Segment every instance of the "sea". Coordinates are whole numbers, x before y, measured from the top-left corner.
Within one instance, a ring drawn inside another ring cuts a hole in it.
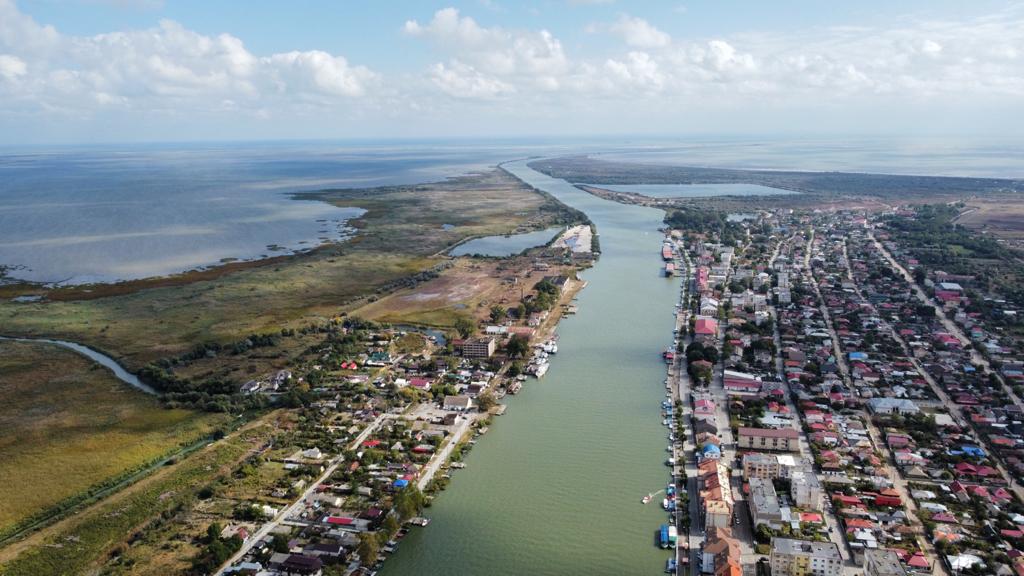
[[[921,140],[780,139],[765,137],[705,138],[661,138],[287,142],[116,145],[71,147],[0,148],[0,263],[9,278],[55,285],[119,281],[172,274],[236,260],[249,260],[310,249],[322,243],[343,241],[353,233],[349,222],[360,215],[360,209],[335,207],[321,202],[293,199],[291,193],[331,188],[367,188],[430,182],[482,170],[509,160],[563,154],[589,154],[611,160],[712,167],[1005,177],[1024,178],[1024,143],[930,138]]]

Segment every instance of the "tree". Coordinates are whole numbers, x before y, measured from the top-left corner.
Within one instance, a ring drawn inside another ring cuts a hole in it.
[[[393,514],[389,514],[384,520],[383,529],[389,537],[393,537],[397,533],[400,528],[400,524]]]
[[[464,316],[459,316],[454,323],[454,327],[461,339],[465,339],[474,333],[476,326],[472,320]]]
[[[524,336],[516,334],[512,336],[506,346],[506,351],[511,358],[515,358],[524,357],[529,351],[529,340]]]
[[[507,310],[503,307],[499,305],[495,305],[490,308],[490,317],[493,323],[497,323],[501,322],[507,315]]]
[[[491,392],[487,391],[479,395],[477,399],[478,405],[481,411],[488,411],[492,408],[497,404],[496,400]]]
[[[274,534],[271,544],[271,548],[278,553],[284,553],[288,552],[289,548],[288,543],[288,538],[282,534]]]
[[[357,549],[357,553],[362,564],[367,565],[373,565],[376,561],[379,554],[380,545],[376,534],[369,532],[359,533],[359,543]]]
[[[511,378],[514,378],[522,373],[523,367],[521,362],[513,362],[506,371],[506,375]]]

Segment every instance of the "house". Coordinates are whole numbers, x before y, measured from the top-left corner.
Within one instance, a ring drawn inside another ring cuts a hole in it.
[[[280,569],[281,573],[287,576],[322,576],[323,563],[318,557],[314,557],[297,554],[292,554],[282,563]]]
[[[697,339],[703,341],[710,340],[716,337],[718,332],[718,325],[716,320],[711,318],[698,318],[695,323],[694,330],[694,334]]]
[[[443,406],[444,410],[457,411],[467,411],[473,408],[473,402],[471,397],[462,395],[453,396],[449,395],[444,397]]]
[[[920,411],[917,405],[911,400],[903,398],[876,397],[868,400],[868,404],[872,412],[876,414],[894,414],[903,415],[918,414]]]

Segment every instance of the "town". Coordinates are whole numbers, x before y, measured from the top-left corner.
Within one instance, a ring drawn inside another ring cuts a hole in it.
[[[325,338],[303,355],[301,364],[242,384],[241,392],[277,404],[301,406],[301,417],[287,424],[291,430],[277,440],[288,449],[267,445],[234,476],[252,476],[257,489],[216,519],[201,538],[207,547],[193,562],[193,570],[232,575],[281,575],[370,574],[380,568],[386,555],[395,552],[407,534],[430,524],[421,514],[457,470],[466,466],[461,459],[507,407],[499,402],[504,396],[517,394],[530,379],[544,378],[551,357],[558,353],[556,326],[560,316],[577,312],[572,298],[586,284],[572,276],[576,265],[589,265],[593,242],[588,225],[567,228],[551,248],[533,252],[533,265],[511,277],[514,283],[532,286],[518,303],[491,306],[480,323],[459,322],[453,335],[427,329],[390,327],[352,317],[338,317],[315,329]]]
[[[1022,382],[1020,304],[989,294],[983,277],[924,264],[913,223],[929,218],[934,206],[826,211],[764,210],[685,228],[672,228],[671,214],[662,253],[667,274],[684,274],[673,347],[663,353],[669,367],[662,413],[669,430],[671,482],[663,505],[670,515],[662,530],[661,547],[676,549],[665,572],[724,575],[902,576],[909,574],[1024,574],[1024,509],[1019,479],[1024,471],[1024,416],[1019,395]]]

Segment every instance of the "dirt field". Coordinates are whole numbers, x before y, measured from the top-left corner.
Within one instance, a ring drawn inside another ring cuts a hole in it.
[[[532,270],[530,256],[504,260],[477,260],[469,258],[458,258],[453,267],[443,272],[440,277],[423,284],[412,290],[401,290],[355,310],[353,314],[364,318],[391,323],[406,323],[442,327],[451,327],[460,315],[468,315],[479,321],[485,320],[489,315],[491,306],[500,305],[507,308],[518,304],[523,294],[529,294],[536,283],[546,275],[561,273],[560,267],[545,271]]]
[[[984,231],[1004,239],[1020,241],[1024,239],[1024,197],[1017,195],[1010,196],[979,198],[972,198],[966,201],[967,208],[956,221],[956,223],[974,230]]]

